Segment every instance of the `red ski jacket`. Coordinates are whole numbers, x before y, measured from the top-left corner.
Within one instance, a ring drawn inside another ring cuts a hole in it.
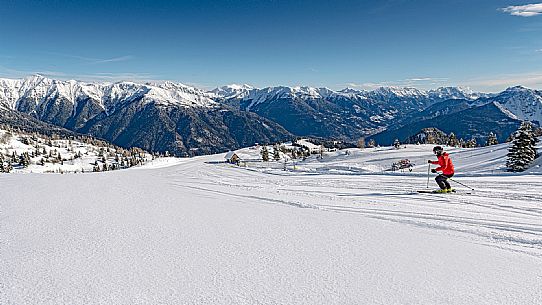
[[[445,175],[453,175],[454,173],[454,167],[448,153],[445,152],[438,156],[438,161],[431,161],[432,164],[439,165],[439,167],[435,169],[437,170],[435,171],[441,171]]]

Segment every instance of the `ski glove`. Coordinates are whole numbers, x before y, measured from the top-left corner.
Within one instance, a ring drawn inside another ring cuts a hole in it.
[[[426,161],[430,164],[433,162],[430,160]]]
[[[432,174],[433,173],[437,173],[436,169],[431,169]]]

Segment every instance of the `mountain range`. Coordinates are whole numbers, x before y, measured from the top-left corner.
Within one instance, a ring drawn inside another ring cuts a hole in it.
[[[368,91],[349,88],[338,91],[322,88],[284,86],[257,88],[247,85],[230,85],[207,91],[177,83],[135,83],[131,82],[97,83],[57,80],[36,75],[22,79],[0,79],[0,119],[10,116],[12,125],[44,122],[73,132],[90,134],[124,147],[137,146],[150,151],[168,151],[176,155],[196,155],[220,152],[260,143],[269,143],[286,140],[296,136],[306,136],[354,141],[361,137],[373,137],[381,144],[389,144],[396,138],[402,140],[424,128],[435,127],[446,132],[453,131],[459,137],[485,138],[491,130],[502,138],[518,127],[520,120],[529,120],[539,125],[542,120],[542,92],[518,86],[496,94],[480,93],[457,87],[445,87],[432,90],[421,90],[414,88],[383,87]]]

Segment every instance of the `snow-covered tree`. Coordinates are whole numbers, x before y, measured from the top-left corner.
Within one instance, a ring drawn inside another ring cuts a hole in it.
[[[9,157],[7,160],[0,160],[0,172],[8,173],[11,172],[12,168]]]
[[[428,133],[426,136],[425,140],[425,144],[438,144],[436,139],[433,133]]]
[[[538,140],[534,134],[531,123],[527,122],[523,122],[517,131],[513,134],[513,138],[509,148],[508,159],[506,165],[509,171],[520,172],[527,169],[537,156],[536,148],[535,146]]]
[[[27,152],[23,152],[19,157],[19,165],[20,165],[26,168],[27,167],[30,165],[30,158]]]
[[[395,149],[399,149],[401,144],[399,140],[397,139],[396,138],[393,144],[393,145]]]
[[[266,162],[269,161],[269,152],[267,148],[267,146],[263,146],[261,150],[261,152],[262,160]]]
[[[486,145],[489,146],[498,144],[498,141],[496,135],[492,132],[490,132],[490,133],[487,140]]]
[[[275,161],[281,160],[280,159],[280,151],[278,145],[275,145],[273,148],[273,157]]]
[[[460,143],[456,136],[452,131],[449,135],[448,140],[448,141],[447,145],[449,146],[456,147],[460,146]]]
[[[475,138],[472,138],[472,139],[466,142],[465,145],[466,148],[473,148],[477,147],[477,142]]]
[[[368,147],[373,148],[377,146],[376,141],[374,139],[370,139],[367,145]]]

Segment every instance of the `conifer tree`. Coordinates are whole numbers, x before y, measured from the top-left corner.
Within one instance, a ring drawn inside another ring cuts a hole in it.
[[[401,144],[399,140],[397,139],[396,138],[393,144],[393,145],[395,149],[399,149]]]
[[[6,173],[10,173],[12,169],[13,168],[11,163],[10,162],[6,162],[8,163],[4,164],[4,172]]]
[[[30,158],[27,152],[23,152],[19,157],[19,165],[23,166],[25,168],[29,166],[30,162]]]
[[[507,155],[508,159],[506,165],[509,171],[516,172],[520,172],[526,170],[528,167],[534,160],[537,156],[537,152],[535,146],[538,141],[533,132],[532,125],[528,122],[523,122],[517,131],[513,134],[513,138]]]
[[[263,146],[261,150],[261,152],[262,160],[266,162],[269,161],[269,152],[267,148],[267,146]]]
[[[278,145],[275,145],[273,148],[273,157],[275,161],[279,161],[280,159],[280,154],[279,150]]]
[[[490,132],[490,133],[487,140],[486,145],[489,146],[498,144],[498,142],[496,136],[493,132]]]
[[[472,140],[467,141],[466,146],[468,148],[475,148],[477,146],[477,142],[475,138],[470,139]]]
[[[425,139],[425,144],[437,144],[437,140],[434,135],[433,133],[429,133],[429,135],[428,133]]]
[[[460,146],[460,143],[456,136],[452,131],[449,136],[447,145],[450,146],[456,147]]]

